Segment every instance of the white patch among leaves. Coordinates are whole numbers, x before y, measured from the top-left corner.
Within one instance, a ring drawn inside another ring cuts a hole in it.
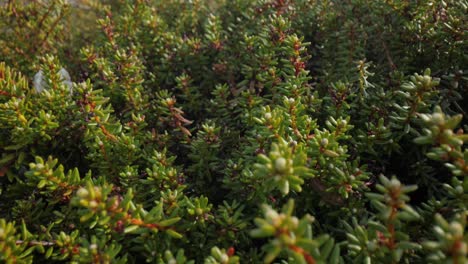
[[[48,89],[48,86],[45,80],[44,74],[42,70],[39,70],[35,75],[33,80],[33,84],[34,88],[37,93],[40,93],[46,89]],[[63,84],[67,86],[69,89],[71,95],[73,91],[73,89],[72,83],[70,75],[66,69],[62,68],[61,68],[58,73],[60,76]]]

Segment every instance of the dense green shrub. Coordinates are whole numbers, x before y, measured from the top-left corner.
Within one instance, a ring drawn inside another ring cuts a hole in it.
[[[0,259],[3,263],[139,263],[145,261],[155,263],[467,263],[468,171],[467,128],[467,0],[347,0],[205,0],[27,1],[0,1]],[[67,74],[73,82],[70,92]]]

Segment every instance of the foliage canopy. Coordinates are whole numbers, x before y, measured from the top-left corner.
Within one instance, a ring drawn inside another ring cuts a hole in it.
[[[468,6],[467,0],[350,0],[120,0],[116,1],[10,0],[0,2],[0,261],[8,263],[209,263],[467,263],[468,244],[467,223],[468,211],[468,131],[467,114],[468,48],[466,35]]]

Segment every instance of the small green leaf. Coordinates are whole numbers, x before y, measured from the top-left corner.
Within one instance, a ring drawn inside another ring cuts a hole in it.
[[[182,234],[181,234],[177,232],[172,229],[168,229],[167,231],[166,229],[166,233],[170,236],[177,239],[181,239],[183,237]]]
[[[16,157],[16,155],[12,153],[4,155],[3,156],[0,160],[0,165],[2,165],[6,164],[11,161]]]
[[[325,156],[331,157],[334,158],[339,157],[339,154],[331,150],[326,150],[323,152]]]
[[[169,226],[174,224],[178,222],[182,218],[178,217],[174,217],[176,218],[167,219],[163,221],[159,222],[159,225],[163,227]]]
[[[51,254],[52,256],[53,250],[55,248],[51,247],[46,251],[45,256],[46,259],[50,258]]]
[[[47,184],[47,180],[40,180],[38,184],[37,183],[37,188],[41,189]]]
[[[124,233],[130,233],[138,229],[140,227],[137,225],[133,225],[129,226],[124,229]]]
[[[28,256],[32,253],[33,250],[34,252],[35,247],[33,246],[34,247],[30,247],[18,256],[19,260],[20,259],[24,258]]]

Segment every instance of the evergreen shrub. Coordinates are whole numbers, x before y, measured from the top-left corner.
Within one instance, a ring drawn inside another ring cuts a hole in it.
[[[468,2],[464,0],[137,0],[9,0],[0,2],[0,262],[5,263],[292,263],[467,263],[468,239],[468,188],[467,55]]]

